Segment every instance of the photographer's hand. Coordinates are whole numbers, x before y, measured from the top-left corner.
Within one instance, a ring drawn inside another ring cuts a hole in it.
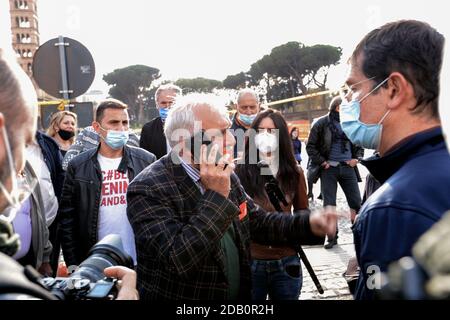
[[[139,300],[139,296],[138,292],[136,288],[136,277],[137,279],[136,273],[134,270],[121,266],[116,266],[112,267],[109,267],[104,270],[105,275],[108,277],[116,278],[119,280],[118,289],[119,289],[118,293],[117,300]]]

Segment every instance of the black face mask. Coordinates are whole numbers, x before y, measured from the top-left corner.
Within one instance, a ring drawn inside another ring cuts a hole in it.
[[[58,132],[59,136],[65,141],[66,141],[72,138],[73,136],[74,138],[75,133],[71,131],[68,131],[60,129]]]

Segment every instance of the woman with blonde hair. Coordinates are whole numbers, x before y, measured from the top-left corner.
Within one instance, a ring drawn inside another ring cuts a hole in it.
[[[58,144],[61,151],[63,157],[67,151],[74,142],[77,124],[77,116],[75,113],[68,111],[58,111],[52,115],[50,122],[49,128],[47,130],[47,134],[55,140]]]

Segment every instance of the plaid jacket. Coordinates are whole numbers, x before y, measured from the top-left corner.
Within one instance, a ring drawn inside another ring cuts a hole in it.
[[[240,269],[240,290],[239,299],[248,300],[251,296],[251,280],[249,247],[250,233],[253,240],[264,244],[283,245],[296,242],[301,244],[323,242],[323,238],[316,237],[310,231],[308,211],[297,215],[288,215],[284,213],[267,213],[254,204],[253,200],[246,195],[236,175],[232,174],[231,191],[228,199],[213,191],[207,190],[203,195],[187,174],[180,164],[173,164],[170,153],[142,171],[128,187],[127,198],[127,213],[135,234],[138,266],[138,288],[142,299],[147,300],[163,299],[177,300],[181,299],[192,300],[225,300],[227,296],[227,281],[224,272],[224,254],[220,245],[220,240],[232,222],[236,231],[236,245],[239,251]],[[247,201],[247,215],[239,219],[240,210],[239,205]]]

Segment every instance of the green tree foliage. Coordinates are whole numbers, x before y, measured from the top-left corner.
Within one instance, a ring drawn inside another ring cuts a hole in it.
[[[243,72],[239,73],[234,75],[230,75],[226,77],[227,78],[223,80],[223,87],[229,89],[234,89],[238,90],[246,87],[247,83],[247,82],[251,76],[250,75]]]
[[[309,75],[312,81],[319,89],[324,90],[326,89],[326,85],[328,73],[330,67],[339,63],[342,54],[342,50],[340,47],[336,47],[328,45],[315,45],[310,47],[306,47],[303,57]]]
[[[152,82],[160,77],[160,73],[159,69],[143,65],[134,65],[123,68],[114,70],[114,71],[104,75],[103,79],[108,85],[112,86],[109,91],[110,96],[124,102],[129,106],[130,116],[142,124],[145,119],[144,114],[144,108],[147,102],[148,97],[147,93],[150,89]]]
[[[183,89],[183,93],[196,92],[212,92],[213,89],[220,88],[222,87],[222,82],[217,80],[204,78],[200,77],[196,77],[198,78],[190,79],[183,78],[176,80],[175,84]]]
[[[270,54],[266,55],[251,65],[250,69],[247,74],[242,73],[232,76],[228,76],[224,81],[224,87],[238,89],[243,82],[242,76],[247,75],[245,84],[251,86],[264,86],[266,90],[266,95],[267,101],[273,101],[296,96],[302,94],[306,94],[312,89],[317,88],[321,90],[326,90],[327,77],[330,67],[339,63],[342,53],[342,48],[326,45],[321,45],[307,46],[298,42],[292,41],[276,47],[272,49]]]

